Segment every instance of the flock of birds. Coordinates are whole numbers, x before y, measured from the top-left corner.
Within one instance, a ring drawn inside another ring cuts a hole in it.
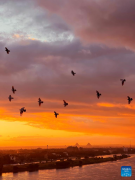
[[[25,107],[22,107],[20,110],[20,115],[24,114],[22,113],[27,111],[26,110]],[[134,98],[129,98],[131,97],[127,96],[128,100],[127,98],[128,102],[129,105],[133,99]],[[39,97],[38,102],[40,107],[43,102]],[[99,99],[101,95],[97,90],[96,92],[98,100]],[[16,91],[17,90],[13,87],[15,86],[12,86],[12,91],[14,95]],[[126,80],[124,79],[120,79],[121,83],[122,81],[122,86],[123,86]],[[5,51],[6,51],[8,55],[10,51],[7,47],[6,47],[5,46]],[[11,103],[12,98],[13,99],[14,99],[10,94],[8,98]],[[69,104],[64,100],[63,100],[64,104],[64,108],[65,107]],[[60,114],[54,111],[54,114],[56,118],[58,118],[56,117]],[[74,77],[76,73],[72,70],[71,73]]]

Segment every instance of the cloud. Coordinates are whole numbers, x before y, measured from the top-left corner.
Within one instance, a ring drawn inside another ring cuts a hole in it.
[[[58,15],[66,21],[72,28],[76,36],[77,36],[83,40],[88,43],[101,43],[118,47],[118,46],[123,47],[127,47],[134,50],[135,49],[134,42],[134,38],[135,34],[134,29],[135,25],[134,24],[134,10],[135,4],[134,0],[129,1],[127,0],[117,0],[111,1],[103,0],[97,1],[93,0],[89,1],[85,0],[82,0],[78,2],[77,0],[56,0],[55,2],[51,0],[40,0],[36,1],[38,5],[46,10],[46,9],[52,13],[52,14],[56,14]]]
[[[73,37],[70,27],[60,18],[56,15],[49,15],[49,13],[48,12],[43,10],[34,3],[34,1],[28,0],[20,1],[13,0],[12,2],[8,0],[6,2],[2,1],[1,0],[0,12],[1,16],[1,20],[0,22],[1,26],[0,33],[1,41],[15,41],[29,39],[29,35],[32,39],[36,39],[44,42],[45,41],[56,41],[66,39],[71,40]]]

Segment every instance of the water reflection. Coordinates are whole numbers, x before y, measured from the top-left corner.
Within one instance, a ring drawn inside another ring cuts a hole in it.
[[[135,180],[135,155],[129,158],[120,160],[113,162],[107,162],[98,164],[84,165],[81,167],[77,166],[72,168],[72,167],[65,169],[58,169],[46,170],[42,170],[31,172],[24,172],[18,173],[12,174],[14,173],[8,173],[2,174],[2,177],[0,177],[0,180],[121,180],[125,179],[125,178],[121,177],[121,166],[132,166],[132,177],[126,177],[126,179],[127,180]]]

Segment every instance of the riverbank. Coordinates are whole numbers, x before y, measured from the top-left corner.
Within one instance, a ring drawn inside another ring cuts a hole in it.
[[[110,157],[104,158],[87,158],[79,160],[80,159],[75,160],[71,160],[56,162],[40,163],[33,164],[35,163],[28,164],[16,165],[3,166],[2,173],[7,173],[12,172],[14,173],[26,171],[35,171],[45,169],[58,169],[72,167],[77,166],[81,166],[89,164],[101,163],[111,161],[122,160],[120,159],[131,157],[127,155],[123,155],[121,156]]]

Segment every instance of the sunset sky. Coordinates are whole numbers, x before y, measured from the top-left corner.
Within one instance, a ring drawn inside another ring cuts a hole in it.
[[[74,145],[78,143],[85,146],[88,142],[94,145],[120,144],[123,145],[135,145],[135,9],[135,0],[98,0],[16,0],[0,0],[0,147],[19,146],[53,146]],[[20,116],[19,108],[26,107],[26,111]],[[133,97],[133,101],[128,105],[127,96]],[[39,96],[44,102],[39,108],[38,101]],[[96,96],[96,89],[102,94],[98,100]],[[126,79],[124,86],[120,85],[122,77]],[[64,108],[63,100],[67,101],[70,104]],[[13,85],[17,90],[14,95],[11,90]],[[5,46],[11,51],[9,55],[5,52]],[[54,111],[59,113],[58,119],[54,117]],[[8,97],[11,94],[14,98],[10,103]],[[75,76],[72,76],[71,71],[77,72]]]

